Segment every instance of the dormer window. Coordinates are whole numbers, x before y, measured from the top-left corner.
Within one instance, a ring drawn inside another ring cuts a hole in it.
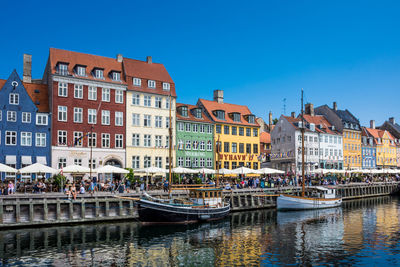
[[[57,68],[57,70],[58,74],[63,75],[68,75],[68,64],[64,63],[58,63]]]
[[[141,79],[139,78],[133,78],[133,85],[136,86],[141,86]]]
[[[153,80],[148,80],[148,87],[151,88],[156,88],[156,82]]]
[[[194,116],[199,119],[201,119],[202,118],[201,109],[197,108],[194,110]]]
[[[181,115],[185,117],[188,117],[188,110],[187,106],[182,106],[181,109]]]
[[[224,120],[225,120],[225,111],[221,110],[217,110],[216,109],[215,114],[217,118],[217,119]]]
[[[78,76],[82,76],[82,77],[86,76],[86,67],[82,66],[77,66],[76,69],[76,73]]]
[[[112,74],[112,80],[116,81],[120,81],[121,80],[121,76],[120,72],[113,71]]]
[[[381,143],[381,139],[379,138],[377,138],[377,142],[380,144]]]
[[[349,127],[347,122],[345,122],[344,125],[345,128],[348,128]]]
[[[248,118],[248,122],[252,124],[256,123],[255,122],[255,116],[253,115],[249,115]]]
[[[302,121],[299,121],[298,124],[298,128],[303,128],[303,124]]]
[[[104,71],[101,69],[95,69],[94,74],[95,78],[99,79],[103,79],[104,77]]]
[[[236,122],[240,122],[241,121],[240,114],[241,113],[233,113],[233,121]]]
[[[310,123],[309,127],[311,131],[315,131],[315,124],[314,123]]]
[[[170,83],[163,83],[163,90],[169,91],[170,89]]]

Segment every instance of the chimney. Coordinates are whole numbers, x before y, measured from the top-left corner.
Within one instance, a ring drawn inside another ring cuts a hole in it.
[[[213,100],[219,103],[223,103],[223,98],[224,100],[223,94],[223,90],[214,90],[214,98]]]
[[[123,57],[122,54],[117,54],[117,62],[121,62],[120,63],[123,61]]]
[[[313,104],[311,103],[307,103],[305,106],[305,114],[307,114],[311,116],[314,116],[315,115],[314,110]]]
[[[295,112],[291,112],[291,117],[294,118],[295,118]]]
[[[394,125],[395,124],[395,120],[394,117],[390,117],[389,120],[390,123]]]
[[[370,128],[375,129],[375,120],[370,120]]]
[[[152,64],[152,57],[151,56],[147,56],[147,62],[148,64]]]
[[[272,112],[270,110],[269,115],[269,126],[268,124],[269,131],[273,130],[270,128],[272,128],[273,120],[272,116]]]
[[[32,55],[26,54],[24,54],[23,57],[23,82],[31,83],[32,79]]]
[[[335,102],[333,102],[333,110],[337,111],[337,103]]]

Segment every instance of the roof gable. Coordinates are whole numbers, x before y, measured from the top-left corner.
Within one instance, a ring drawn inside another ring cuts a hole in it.
[[[204,110],[201,111],[202,118],[196,118],[192,112],[193,110],[197,108],[201,109],[201,107],[194,105],[185,104],[181,103],[177,103],[176,106],[177,110],[176,115],[176,119],[179,120],[183,120],[199,122],[208,123],[212,123],[212,122],[209,117],[205,114]],[[179,114],[178,109],[184,106],[185,106],[188,108],[188,116],[186,117]]]

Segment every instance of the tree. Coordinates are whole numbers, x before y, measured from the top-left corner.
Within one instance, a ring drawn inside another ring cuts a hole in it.
[[[273,120],[273,125],[276,125],[278,123],[278,119],[276,118],[274,119]]]

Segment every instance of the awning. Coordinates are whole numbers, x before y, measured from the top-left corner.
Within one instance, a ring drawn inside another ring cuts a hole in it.
[[[5,162],[6,160],[6,164],[16,164],[16,155],[6,155]]]
[[[44,165],[47,165],[47,160],[45,156],[39,156],[35,157],[37,158],[37,163],[40,163]]]
[[[31,165],[32,163],[32,157],[30,156],[21,156],[21,164],[26,165]]]

